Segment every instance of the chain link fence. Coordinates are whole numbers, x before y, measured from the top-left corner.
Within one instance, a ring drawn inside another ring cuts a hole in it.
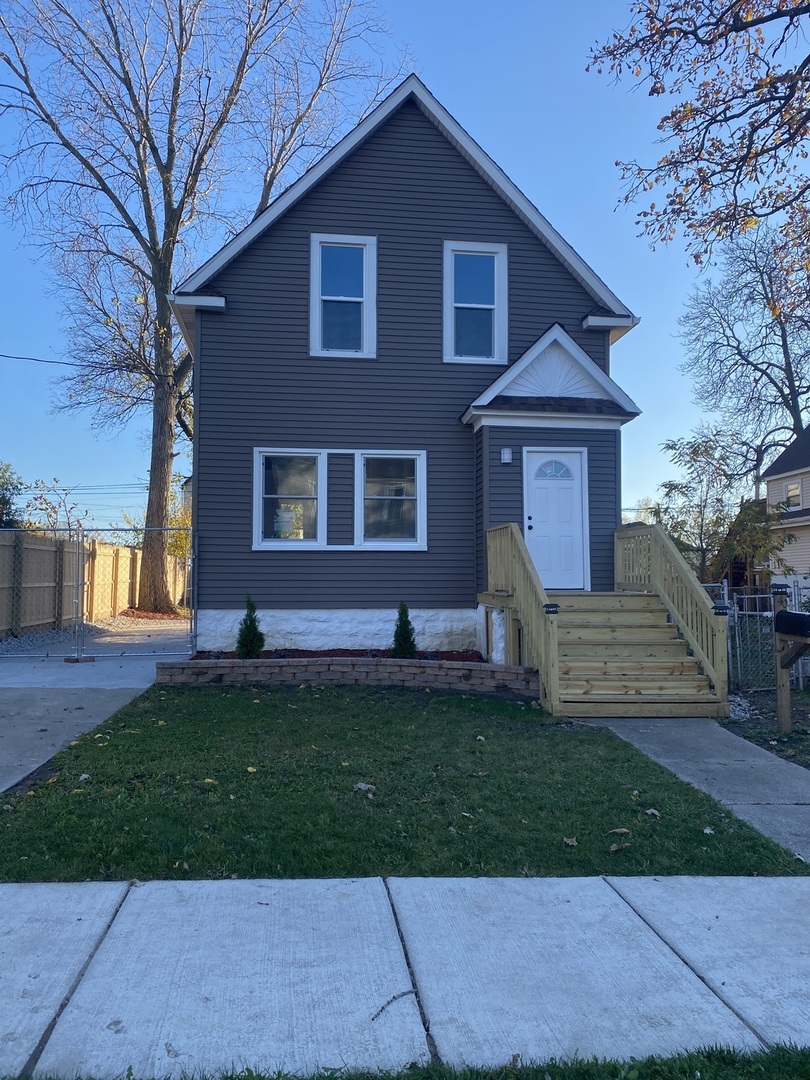
[[[726,582],[705,585],[713,601],[727,604],[729,608],[728,639],[729,643],[729,673],[730,689],[738,691],[776,689],[776,673],[773,599],[771,593],[751,593],[744,590],[729,590]],[[796,578],[790,582],[791,592],[789,608],[796,611],[810,611],[810,585]],[[790,670],[792,686],[796,689],[803,689],[810,676],[810,660],[803,658]]]
[[[0,529],[0,657],[57,656],[78,659],[99,655],[189,654],[193,646],[192,562],[191,537],[189,529],[164,529],[166,545],[165,572],[171,611],[159,613],[141,610],[138,597],[142,567],[144,530],[131,528],[89,529],[78,528],[38,530]]]

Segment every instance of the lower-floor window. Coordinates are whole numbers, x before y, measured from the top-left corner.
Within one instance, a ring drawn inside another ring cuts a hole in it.
[[[425,452],[402,452],[396,453],[362,452],[357,455],[356,476],[356,488],[355,543],[367,546],[399,546],[424,544],[426,524],[424,519],[425,489]]]
[[[425,549],[427,532],[426,485],[426,451],[384,451],[257,448],[254,452],[254,511],[253,548],[406,548]],[[327,526],[329,509],[327,493],[329,453],[345,458],[346,454],[354,456],[354,492],[338,496],[345,504],[335,508],[343,519],[353,507],[354,534],[352,544],[328,545]],[[350,497],[354,506],[345,505]]]
[[[312,547],[325,543],[326,521],[323,511],[326,483],[326,456],[320,451],[286,450],[256,450],[254,465],[254,546],[300,545]]]

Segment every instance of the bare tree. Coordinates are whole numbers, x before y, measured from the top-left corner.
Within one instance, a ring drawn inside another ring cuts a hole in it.
[[[69,319],[71,350],[80,367],[65,389],[68,407],[93,406],[99,423],[119,423],[140,407],[151,409],[151,452],[139,608],[155,611],[173,610],[166,574],[167,524],[177,429],[190,434],[189,359],[176,340],[167,295],[201,245],[263,209],[287,175],[304,168],[380,97],[400,72],[389,72],[373,46],[382,30],[370,0],[27,0],[8,0],[0,9],[0,66],[7,78],[0,86],[0,115],[13,122],[14,142],[1,153],[12,209],[25,219],[29,232],[52,258]]]
[[[726,246],[719,282],[708,281],[694,291],[681,322],[686,358],[683,369],[693,377],[696,403],[720,414],[725,432],[733,434],[726,451],[726,466],[737,476],[753,475],[757,483],[764,464],[803,431],[810,400],[810,329],[806,318],[807,273],[793,274],[785,270],[775,234],[762,226]]]

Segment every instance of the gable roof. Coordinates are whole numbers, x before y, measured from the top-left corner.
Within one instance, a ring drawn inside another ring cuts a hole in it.
[[[171,298],[176,308],[197,306],[196,301],[204,299],[199,295],[216,275],[376,130],[409,99],[414,101],[422,112],[442,133],[482,177],[561,261],[594,299],[594,324],[612,330],[614,340],[630,330],[639,321],[496,164],[426,88],[416,75],[411,74],[380,104],[347,135],[277,198],[245,228],[178,286]]]
[[[772,478],[794,472],[805,470],[810,470],[810,428],[806,428],[775,460],[762,474],[763,479]]]
[[[588,412],[594,414],[621,416],[628,419],[640,414],[640,410],[630,397],[600,368],[559,324],[555,324],[474,401],[462,417],[463,422],[467,423],[487,408],[498,410],[521,408],[540,411]]]

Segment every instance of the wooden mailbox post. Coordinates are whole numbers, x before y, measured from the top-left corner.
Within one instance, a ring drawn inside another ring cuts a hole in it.
[[[790,677],[790,669],[810,647],[810,614],[788,611],[788,587],[775,586],[773,590],[773,597],[776,664],[777,714],[778,730],[788,734],[791,730]]]

